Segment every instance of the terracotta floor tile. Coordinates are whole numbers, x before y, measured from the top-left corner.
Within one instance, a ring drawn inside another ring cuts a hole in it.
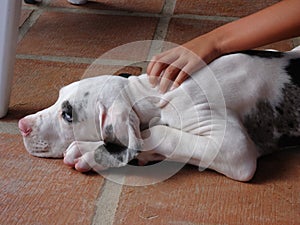
[[[169,26],[166,38],[167,41],[172,42],[178,44],[182,44],[194,38],[210,31],[226,23],[221,21],[203,20],[183,19],[177,18],[173,18],[170,23]]]
[[[300,224],[300,166],[299,162],[300,158],[299,149],[291,151],[279,153],[260,159],[258,169],[254,179],[249,183],[237,182],[211,171],[206,171],[201,173],[194,167],[188,166],[183,169],[177,174],[164,182],[153,185],[141,187],[133,187],[127,186],[123,188],[114,224],[215,224],[295,224]],[[145,179],[142,176],[138,179]]]
[[[136,75],[141,73],[141,68],[133,67],[128,67],[124,68],[121,66],[106,66],[102,65],[93,67],[90,68],[88,64],[79,64],[56,62],[52,62],[32,60],[17,59],[15,67],[15,73],[8,116],[2,120],[10,120],[19,119],[24,116],[29,114],[34,113],[51,105],[57,100],[59,89],[64,86],[75,81],[85,78],[88,76],[93,76],[107,74],[119,74],[124,72],[134,74]]]
[[[117,10],[135,12],[160,13],[164,4],[164,0],[153,0],[145,2],[146,1],[134,0],[98,0],[90,1],[85,5],[79,6],[75,6],[68,3],[67,0],[52,0],[50,4],[50,6],[61,7],[82,8],[94,9],[105,10]]]
[[[62,160],[55,160],[38,158],[30,156],[25,150],[20,136],[14,135],[1,134],[0,139],[0,185],[1,189],[0,196],[0,224],[91,224],[95,208],[95,202],[103,183],[102,177],[98,175],[87,175],[79,173],[69,168],[63,164]]]
[[[253,13],[277,2],[280,0],[267,0],[263,1],[259,0],[248,1],[244,0],[231,0],[227,1],[213,0],[195,0],[191,1],[181,0],[177,0],[175,10],[175,14],[195,14],[200,15],[219,16],[242,17]]]
[[[65,56],[69,56],[93,58],[97,58],[106,52],[121,45],[137,41],[147,40],[152,38],[156,27],[157,22],[156,18],[137,17],[125,16],[112,16],[88,14],[68,13],[44,12],[33,27],[29,31],[29,32],[19,44],[16,53],[23,54]],[[109,56],[109,58],[129,60],[141,60],[145,59],[148,53],[148,47],[144,43],[140,43],[139,47],[132,49],[125,49],[125,51],[119,51],[114,54]]]

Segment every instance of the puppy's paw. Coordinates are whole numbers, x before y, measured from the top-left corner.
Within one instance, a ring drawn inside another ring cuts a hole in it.
[[[82,172],[87,172],[91,170],[96,171],[94,172],[99,172],[104,170],[108,168],[98,164],[95,160],[95,155],[94,151],[92,151],[86,153],[79,158],[75,160],[75,166],[74,166],[77,171]]]
[[[67,149],[64,154],[64,163],[69,166],[71,167],[75,167],[76,164],[81,163],[78,165],[85,164],[81,161],[87,159],[81,159],[85,154],[89,153],[93,153],[99,146],[103,144],[103,142],[87,142],[73,141]],[[77,167],[80,168],[81,166]]]

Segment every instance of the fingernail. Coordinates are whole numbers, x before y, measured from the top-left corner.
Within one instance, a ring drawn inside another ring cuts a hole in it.
[[[179,87],[179,85],[178,84],[174,82],[170,89],[170,91],[171,91]]]
[[[159,93],[162,94],[166,93],[165,92],[163,89],[159,89]]]
[[[153,88],[156,86],[156,81],[155,77],[151,76],[149,78],[149,82]]]

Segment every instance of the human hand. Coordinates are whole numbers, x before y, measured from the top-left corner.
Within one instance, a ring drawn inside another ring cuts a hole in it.
[[[179,46],[159,54],[153,57],[147,68],[147,73],[149,77],[149,81],[153,87],[159,85],[159,89],[161,93],[165,93],[171,85],[170,91],[178,87],[184,81],[195,72],[205,66],[220,55],[217,50],[213,36],[209,35],[203,35],[181,46]]]

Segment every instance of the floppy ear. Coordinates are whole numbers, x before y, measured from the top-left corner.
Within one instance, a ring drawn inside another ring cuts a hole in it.
[[[124,101],[124,98],[121,97],[118,101],[118,97],[114,102],[106,111],[105,107],[101,104],[99,104],[100,113],[99,114],[100,129],[102,140],[106,143],[110,143],[118,145],[123,147],[123,149],[128,151],[134,154],[142,148],[142,140],[140,130],[140,122],[138,117],[128,102]]]
[[[99,121],[100,133],[101,141],[104,141],[104,134],[103,132],[104,128],[103,130],[104,125],[107,115],[106,109],[104,105],[99,102],[96,104],[98,104],[99,114]]]

